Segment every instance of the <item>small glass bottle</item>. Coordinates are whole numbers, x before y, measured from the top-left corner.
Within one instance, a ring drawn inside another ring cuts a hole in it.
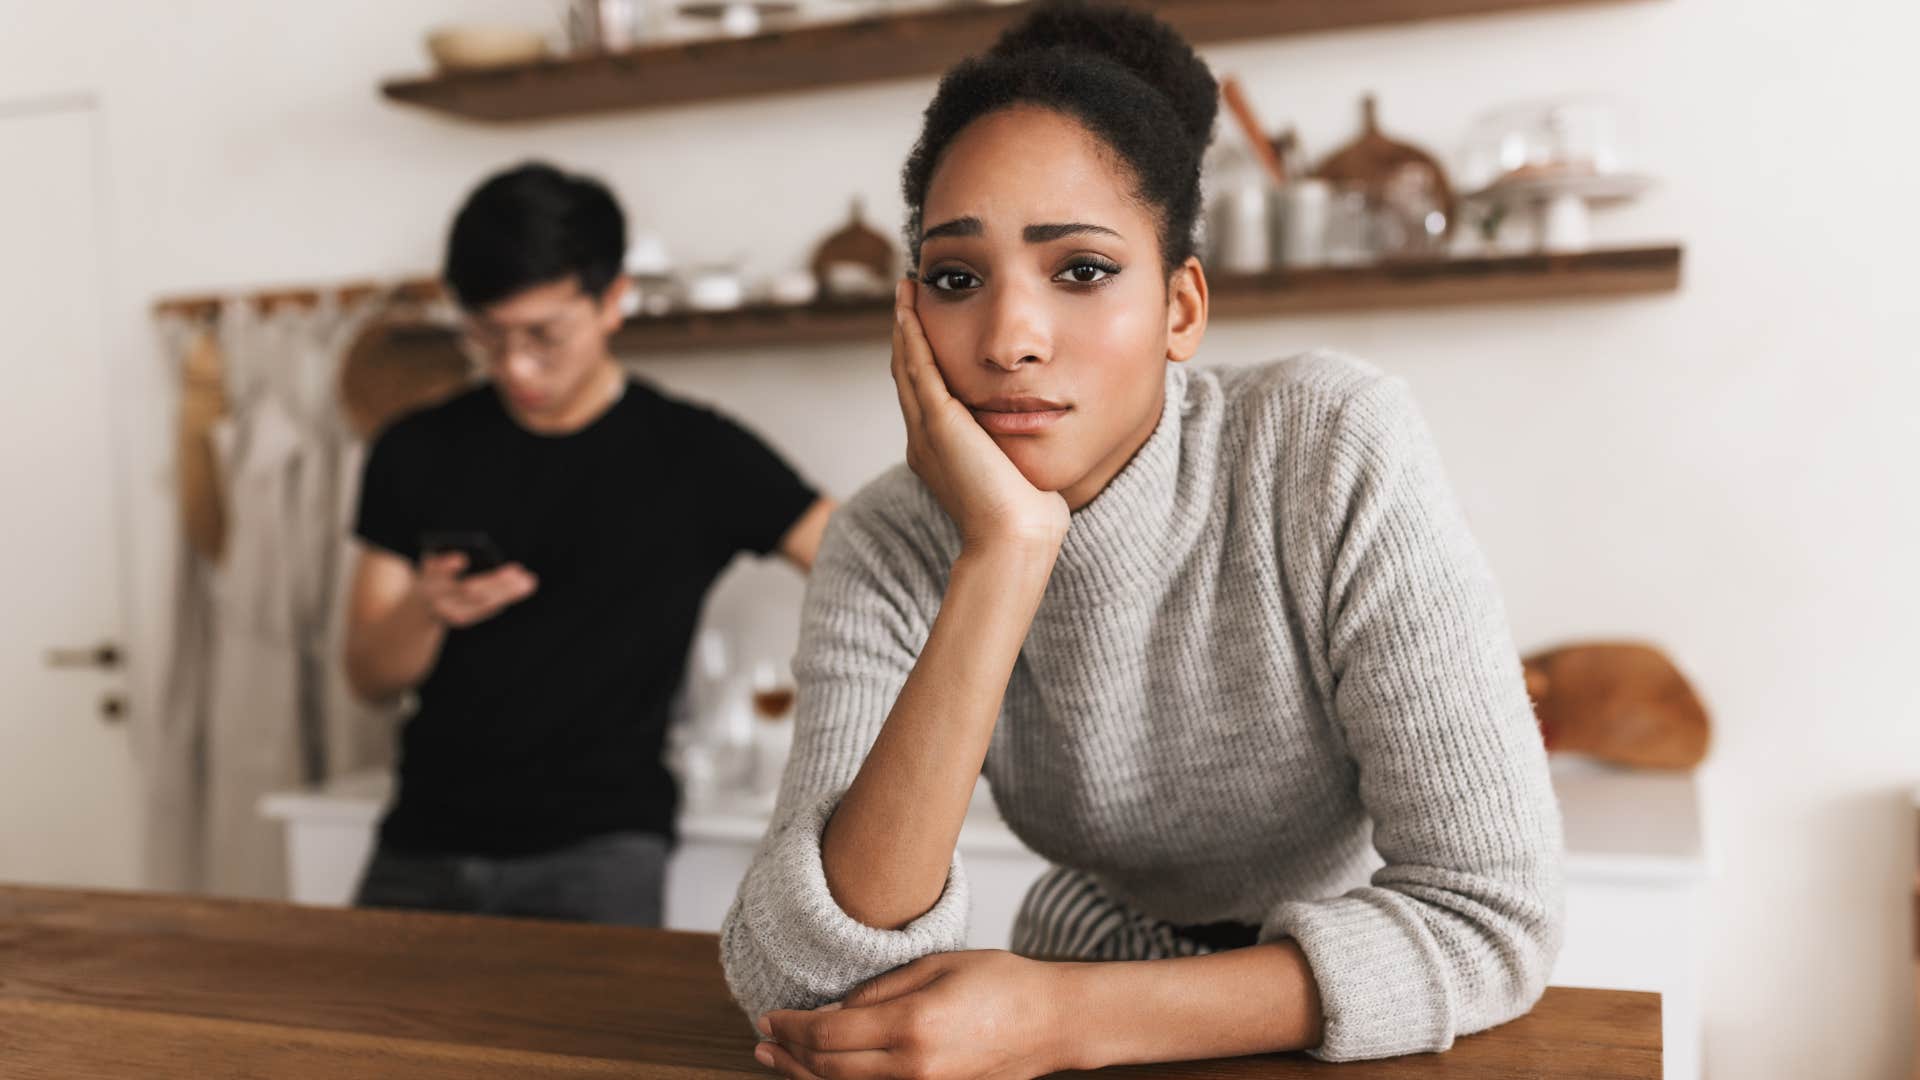
[[[755,666],[751,682],[753,761],[751,788],[761,798],[771,798],[776,795],[791,751],[794,725],[793,715],[796,693],[791,676],[784,664],[762,663]]]
[[[1271,212],[1273,197],[1271,183],[1250,152],[1238,144],[1229,143],[1219,146],[1208,162],[1206,187],[1211,199],[1208,218],[1208,258],[1210,267],[1222,273],[1251,275],[1266,272],[1273,264]]]

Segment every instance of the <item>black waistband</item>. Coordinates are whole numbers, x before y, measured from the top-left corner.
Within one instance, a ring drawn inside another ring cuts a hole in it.
[[[1257,943],[1260,928],[1256,925],[1234,921],[1223,921],[1214,923],[1179,926],[1174,927],[1180,935],[1216,951],[1223,951],[1251,946]]]

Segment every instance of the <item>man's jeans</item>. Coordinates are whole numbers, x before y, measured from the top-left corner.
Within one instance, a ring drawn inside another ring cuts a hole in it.
[[[380,849],[371,857],[354,902],[361,907],[420,909],[493,915],[560,919],[622,925],[657,927],[661,924],[664,874],[668,851],[666,838],[651,833],[627,832],[604,835],[547,853],[507,858],[412,853]]]

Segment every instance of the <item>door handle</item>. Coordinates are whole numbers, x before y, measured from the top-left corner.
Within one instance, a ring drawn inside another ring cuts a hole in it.
[[[47,666],[54,668],[94,668],[102,670],[115,670],[123,664],[124,656],[119,646],[110,642],[87,648],[54,648],[47,652]]]

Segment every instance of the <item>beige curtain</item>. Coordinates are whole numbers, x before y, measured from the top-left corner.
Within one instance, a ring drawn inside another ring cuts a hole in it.
[[[311,785],[343,772],[384,765],[391,750],[390,718],[360,707],[346,691],[337,660],[352,508],[356,499],[360,448],[340,417],[333,390],[344,347],[369,315],[370,306],[284,307],[266,314],[238,302],[223,309],[212,329],[165,317],[159,327],[167,354],[183,376],[179,463],[183,542],[178,559],[165,705],[137,737],[149,785],[149,877],[158,887],[255,897],[282,897],[287,881],[280,827],[260,817],[259,800],[271,792]],[[210,350],[221,372],[217,396],[190,377],[204,378]],[[207,423],[216,396],[225,413]]]

